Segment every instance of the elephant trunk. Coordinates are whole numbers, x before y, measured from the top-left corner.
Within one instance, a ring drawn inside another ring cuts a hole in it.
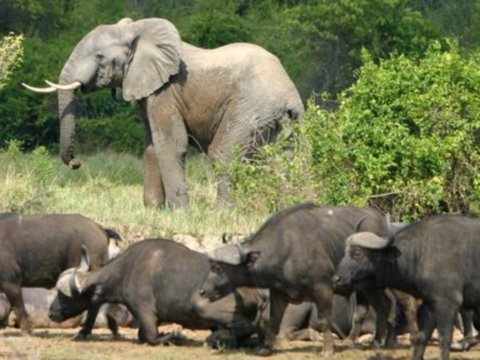
[[[76,169],[81,166],[81,162],[75,158],[74,153],[75,129],[75,120],[77,104],[76,105],[75,95],[73,90],[58,90],[58,107],[60,123],[60,152],[62,161],[72,169]],[[70,74],[68,63],[67,63],[62,71],[59,80],[59,84],[68,84],[72,82],[72,78]]]

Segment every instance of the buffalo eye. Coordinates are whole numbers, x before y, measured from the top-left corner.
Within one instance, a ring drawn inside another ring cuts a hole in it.
[[[221,266],[219,265],[221,264],[216,263],[212,263],[211,266],[212,273],[213,272],[217,274],[222,274],[223,270]]]
[[[362,254],[360,248],[356,247],[353,247],[350,252],[350,255],[353,260],[358,260],[360,259]]]

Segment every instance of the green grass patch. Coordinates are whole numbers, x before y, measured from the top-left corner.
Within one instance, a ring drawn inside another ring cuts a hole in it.
[[[23,153],[19,142],[11,141],[7,149],[0,151],[0,212],[19,212],[25,214],[54,213],[79,213],[109,227],[114,227],[120,230],[127,243],[147,237],[165,236],[170,237],[175,234],[206,235],[219,236],[225,232],[229,233],[244,234],[253,231],[268,214],[255,211],[240,210],[235,207],[223,207],[216,204],[217,178],[213,166],[205,155],[194,152],[188,154],[186,162],[187,166],[187,179],[191,204],[189,208],[175,211],[169,209],[145,208],[143,204],[142,160],[134,155],[105,152],[79,157],[82,161],[82,167],[74,171],[63,165],[56,154],[50,154],[42,147],[30,153]]]

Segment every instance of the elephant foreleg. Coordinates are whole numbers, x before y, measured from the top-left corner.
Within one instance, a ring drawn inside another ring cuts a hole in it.
[[[146,146],[143,157],[143,167],[144,189],[143,197],[145,206],[163,206],[165,202],[165,197],[163,185],[160,171],[158,163],[154,149],[151,143]]]
[[[149,119],[155,155],[157,161],[164,192],[166,204],[174,208],[187,207],[189,204],[188,193],[185,176],[184,158],[188,144],[187,132],[182,117],[177,114],[149,114]]]

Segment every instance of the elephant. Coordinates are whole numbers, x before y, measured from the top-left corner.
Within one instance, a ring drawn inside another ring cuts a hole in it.
[[[282,136],[290,136],[292,123],[302,123],[304,107],[298,91],[277,57],[258,45],[246,43],[233,43],[213,49],[203,49],[183,42],[175,26],[166,19],[148,18],[139,20],[123,19],[115,24],[98,26],[85,36],[76,46],[61,71],[58,84],[46,81],[49,87],[39,88],[23,84],[32,91],[43,92],[58,92],[58,109],[60,120],[60,151],[63,162],[73,169],[80,167],[81,163],[74,155],[75,115],[76,111],[75,90],[89,92],[105,88],[120,89],[124,100],[137,103],[146,128],[143,161],[144,193],[143,197],[145,206],[168,206],[176,208],[189,206],[188,190],[186,185],[184,159],[188,143],[195,144],[213,161],[227,161],[239,153],[242,158],[248,158],[263,145],[276,140],[283,129]],[[219,181],[218,192],[220,198],[228,193],[228,181]]]

